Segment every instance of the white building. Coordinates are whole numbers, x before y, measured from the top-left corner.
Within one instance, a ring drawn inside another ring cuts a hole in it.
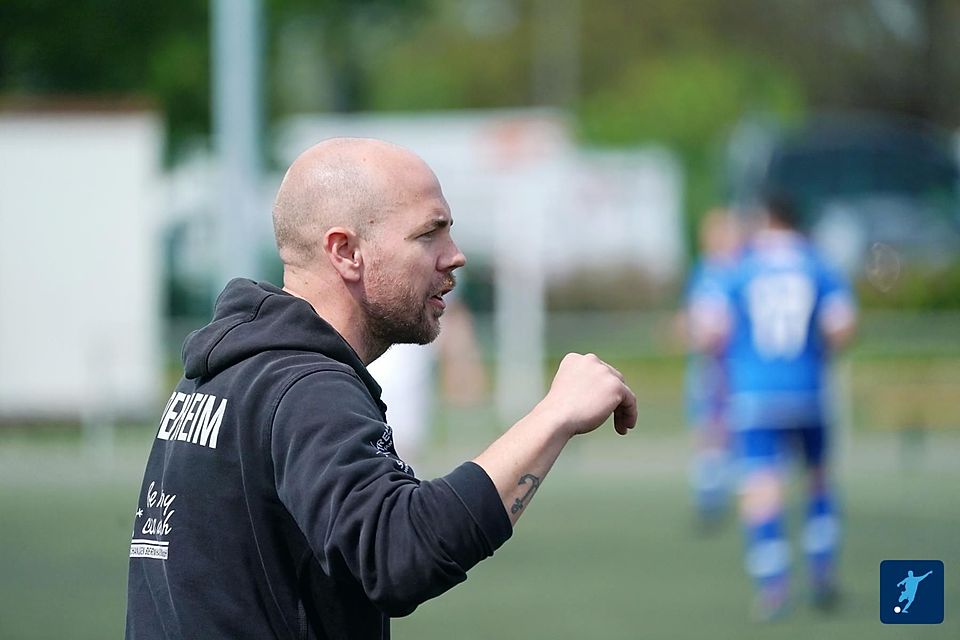
[[[156,114],[146,111],[101,110],[85,108],[81,110],[0,111],[0,338],[0,420],[71,420],[92,416],[140,416],[155,408],[161,373],[158,345],[160,275],[155,207],[161,175],[162,127]]]

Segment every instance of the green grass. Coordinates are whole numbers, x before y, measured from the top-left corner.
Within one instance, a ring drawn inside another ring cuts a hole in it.
[[[714,537],[699,536],[692,527],[683,475],[684,451],[675,439],[644,440],[641,434],[612,449],[615,438],[609,436],[606,455],[598,455],[603,446],[573,452],[572,460],[562,460],[517,528],[513,539],[490,561],[477,567],[468,582],[395,624],[397,638],[737,638],[956,638],[959,632],[960,593],[949,572],[960,566],[960,547],[956,542],[960,503],[953,492],[960,474],[954,462],[960,438],[936,436],[924,450],[901,454],[896,440],[889,436],[862,436],[859,451],[841,465],[846,536],[842,564],[845,599],[842,608],[833,616],[818,615],[806,605],[802,568],[795,573],[796,607],[789,619],[770,625],[754,625],[748,617],[749,583],[742,571],[740,533],[735,521]],[[947,621],[938,627],[885,628],[878,620],[878,577],[880,560],[895,558],[932,558],[944,560],[948,572]],[[790,514],[794,532],[801,519],[799,491],[795,491]],[[916,461],[918,469],[904,467]]]
[[[692,528],[685,483],[686,443],[683,437],[637,432],[622,440],[608,430],[572,442],[508,542],[494,557],[473,569],[467,582],[394,623],[394,637],[400,640],[522,638],[553,639],[616,638],[955,638],[960,637],[960,550],[960,501],[956,489],[960,480],[960,433],[930,433],[925,441],[905,442],[892,433],[856,433],[839,462],[846,521],[842,567],[845,601],[835,616],[820,616],[805,606],[802,569],[796,573],[797,599],[793,615],[779,623],[759,627],[748,619],[749,584],[741,568],[741,540],[735,521],[714,537],[699,537]],[[40,638],[102,639],[122,637],[129,531],[150,433],[138,430],[117,441],[112,451],[87,450],[78,442],[0,438],[0,638],[14,640]],[[936,627],[888,627],[878,623],[878,562],[895,558],[943,559],[947,572],[946,622]],[[445,471],[470,448],[451,434],[448,443],[425,456],[422,476]],[[799,524],[800,496],[795,490],[791,510],[793,530]]]
[[[28,442],[20,438],[0,442],[0,635],[3,639],[78,638],[122,638],[126,573],[126,555],[139,482],[136,478],[146,457],[143,438],[139,447],[125,446],[107,458],[74,443]],[[123,460],[120,456],[137,457],[136,464]]]

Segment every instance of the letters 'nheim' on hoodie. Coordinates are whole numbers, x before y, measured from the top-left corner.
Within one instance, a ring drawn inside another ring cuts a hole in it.
[[[407,615],[421,603],[464,580],[466,571],[505,542],[513,532],[498,493],[486,473],[474,463],[465,463],[443,478],[420,482],[396,454],[378,386],[349,345],[308,303],[268,284],[237,279],[230,282],[218,299],[213,322],[188,336],[183,348],[184,375],[164,408],[138,499],[130,552],[126,635],[129,640],[213,638],[389,638],[389,617]]]

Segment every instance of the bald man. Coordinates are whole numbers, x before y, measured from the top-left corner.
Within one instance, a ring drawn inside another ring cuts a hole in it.
[[[395,343],[429,343],[439,334],[445,296],[455,285],[454,271],[466,261],[450,235],[453,218],[435,175],[421,159],[405,149],[376,140],[333,139],[314,146],[293,162],[280,187],[273,213],[277,243],[284,266],[284,288],[238,279],[230,282],[218,299],[212,322],[188,336],[183,349],[184,374],[163,410],[139,496],[130,551],[126,638],[389,638],[389,617],[404,615],[465,579],[467,570],[503,544],[569,438],[594,430],[613,413],[616,431],[623,434],[636,423],[636,401],[620,374],[593,355],[570,354],[563,360],[546,397],[484,452],[439,479],[420,482],[396,452],[378,386],[365,367]]]

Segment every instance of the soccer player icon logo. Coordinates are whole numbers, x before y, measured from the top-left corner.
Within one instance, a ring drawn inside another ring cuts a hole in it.
[[[880,619],[883,624],[903,624],[912,625],[941,624],[944,619],[944,596],[945,568],[942,560],[885,560],[880,563],[879,589]]]
[[[893,610],[897,613],[907,613],[910,607],[914,601],[919,583],[933,572],[929,571],[921,577],[915,577],[912,570],[908,570],[906,577],[896,585],[904,588],[900,595],[898,602],[904,602],[906,599],[906,604],[901,610],[899,606]]]

